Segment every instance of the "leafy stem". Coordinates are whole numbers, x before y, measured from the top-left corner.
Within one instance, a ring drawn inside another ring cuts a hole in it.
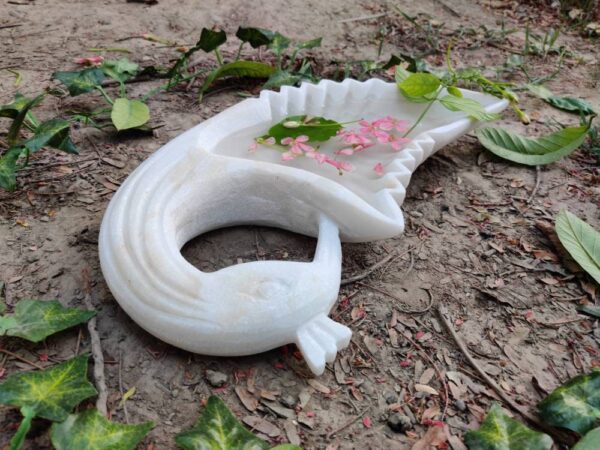
[[[113,105],[114,103],[114,101],[112,99],[103,88],[102,86],[98,85],[94,87],[102,94],[102,95],[109,104]]]
[[[428,111],[438,98],[439,95],[441,91],[441,89],[437,91],[435,96],[432,101],[429,102],[426,107],[422,112],[417,119],[413,124],[402,136],[403,137],[407,137],[418,125],[424,118]]]
[[[217,47],[214,51],[217,61],[218,65],[221,66],[223,65],[223,61],[222,57],[218,48]]]
[[[35,416],[35,411],[32,407],[28,406],[24,406],[19,410],[23,416],[23,420],[22,420],[16,433],[11,440],[9,450],[19,450],[22,446],[24,442],[25,438],[31,427],[32,420]]]

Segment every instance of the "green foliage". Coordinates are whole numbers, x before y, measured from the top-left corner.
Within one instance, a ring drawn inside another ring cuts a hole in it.
[[[269,448],[268,444],[251,433],[241,424],[229,410],[222,400],[215,396],[210,396],[205,408],[194,427],[187,431],[181,433],[176,436],[176,442],[179,447],[185,450],[264,450]]]
[[[579,127],[569,127],[548,135],[533,139],[529,138],[498,128],[483,128],[476,131],[477,137],[482,145],[496,155],[514,162],[527,165],[540,165],[552,163],[571,153],[582,144],[589,129],[586,125]]]
[[[82,449],[105,450],[134,450],[137,445],[154,426],[153,422],[148,422],[131,425],[112,422],[107,419],[96,409],[90,409],[78,414],[69,415],[65,421],[53,424],[51,430],[51,440],[55,450],[78,450]]]
[[[218,79],[228,77],[266,78],[268,78],[275,72],[275,68],[262,62],[238,60],[230,63],[224,64],[211,72],[205,79],[202,87],[200,91],[200,97],[209,88],[211,84]]]
[[[441,80],[433,74],[425,73],[413,73],[398,83],[398,87],[403,94],[408,98],[411,99],[423,97],[437,92],[441,85]]]
[[[0,316],[0,335],[16,336],[34,342],[39,342],[48,336],[76,325],[85,322],[95,315],[95,311],[87,311],[74,308],[63,307],[58,301],[22,300],[17,303],[14,314],[8,315]]]
[[[268,46],[279,58],[283,53],[283,51],[289,47],[292,40],[278,32],[275,32]]]
[[[208,53],[216,49],[220,46],[225,43],[227,39],[226,34],[223,30],[214,31],[203,27],[200,38],[196,45],[200,49]]]
[[[321,117],[311,117],[304,115],[297,116],[289,116],[269,129],[267,134],[263,138],[274,137],[279,144],[281,140],[287,137],[295,138],[299,136],[304,135],[308,137],[310,141],[326,141],[335,136],[342,126],[339,122]]]
[[[236,33],[236,37],[238,37],[242,42],[250,44],[252,48],[258,48],[262,46],[266,46],[270,44],[274,36],[274,32],[266,29],[250,27],[239,27]]]
[[[591,104],[582,99],[567,96],[563,97],[553,95],[552,92],[542,85],[528,84],[527,88],[530,92],[539,97],[549,104],[559,109],[575,113],[586,116],[591,115],[597,115]]]
[[[0,187],[8,191],[14,191],[16,188],[16,178],[17,162],[24,149],[20,147],[11,147],[4,155],[0,156]]]
[[[562,244],[573,258],[586,272],[600,284],[600,233],[581,219],[566,210],[562,210],[557,217],[555,226],[556,232]]]
[[[589,374],[577,376],[555,390],[539,404],[539,415],[548,424],[569,429],[583,435],[599,424],[600,416],[600,369],[596,368]]]
[[[573,448],[573,450],[596,450],[600,449],[600,427],[594,429],[586,434]]]
[[[271,89],[280,87],[286,85],[294,85],[301,81],[304,77],[301,75],[285,70],[278,69],[271,75],[267,81],[263,86],[264,89]]]
[[[0,404],[22,407],[26,406],[32,408],[36,416],[53,421],[64,421],[73,408],[83,400],[96,394],[96,389],[87,379],[87,355],[82,355],[44,370],[18,373],[10,376],[0,385]]]
[[[12,119],[16,119],[20,112],[24,110],[28,110],[38,105],[44,99],[45,95],[41,94],[33,98],[29,98],[24,96],[19,92],[17,92],[13,101],[9,103],[4,105],[0,105],[0,117],[3,117]]]
[[[46,146],[54,148],[73,154],[78,154],[78,151],[70,138],[69,132],[70,130],[70,121],[55,118],[42,123],[33,132],[33,136],[21,144],[32,153],[37,151]]]
[[[488,113],[480,103],[474,100],[454,95],[447,95],[439,99],[440,103],[451,111],[456,111],[465,112],[470,117],[476,120],[483,121],[498,120],[502,116],[496,113]],[[457,89],[459,93],[461,92]]]
[[[553,444],[552,440],[548,435],[534,431],[517,421],[506,415],[498,404],[494,403],[490,409],[479,429],[474,431],[468,431],[465,435],[465,444],[472,450],[550,450]]]
[[[71,96],[76,96],[93,91],[99,86],[105,78],[105,75],[102,69],[96,68],[90,68],[80,71],[60,71],[53,73],[52,77],[56,79],[66,86]]]
[[[121,58],[117,60],[105,60],[102,64],[100,68],[105,75],[121,83],[123,83],[138,73],[139,69],[138,64],[132,62],[126,58]]]
[[[149,108],[146,104],[139,100],[130,100],[126,98],[119,98],[114,101],[113,107],[111,113],[111,119],[115,127],[119,131],[139,127],[145,124],[150,118]]]

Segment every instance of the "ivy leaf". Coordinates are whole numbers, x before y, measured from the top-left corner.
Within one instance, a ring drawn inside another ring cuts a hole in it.
[[[236,35],[242,42],[246,42],[250,44],[252,48],[258,48],[262,46],[265,46],[270,44],[274,36],[274,32],[270,30],[260,28],[250,27],[242,27],[240,26],[237,31]]]
[[[69,136],[70,122],[62,119],[51,119],[41,124],[36,128],[32,137],[22,144],[32,153],[36,152],[46,145],[72,154],[78,154],[78,151]]]
[[[600,369],[596,368],[589,374],[577,376],[556,389],[539,404],[540,417],[550,425],[569,429],[582,435],[598,425],[600,418]]]
[[[480,103],[472,99],[457,96],[453,94],[445,96],[439,99],[440,103],[450,111],[456,111],[465,112],[470,117],[479,121],[487,121],[496,120],[502,116],[496,113],[488,113]]]
[[[141,101],[137,100],[132,100],[124,98],[117,98],[114,102],[111,114],[111,120],[118,131],[135,128],[145,124],[149,120],[150,116],[149,109],[147,105]]]
[[[11,147],[4,155],[0,156],[0,187],[11,192],[15,190],[16,186],[16,178],[17,162],[24,149],[21,147]]]
[[[96,395],[96,389],[87,379],[87,355],[82,355],[47,369],[36,371],[17,373],[10,376],[0,385],[0,404],[31,408],[35,416],[54,421],[64,421],[74,407],[86,398]]]
[[[153,422],[148,422],[131,425],[112,422],[107,419],[96,409],[89,409],[78,414],[69,415],[64,422],[53,424],[50,431],[52,444],[56,450],[76,450],[83,449],[106,450],[134,450],[137,445],[154,426]]]
[[[441,84],[441,80],[434,75],[427,73],[412,73],[398,84],[398,87],[404,95],[410,98],[416,98],[425,96],[429,94],[433,94],[437,91]]]
[[[214,81],[220,78],[231,77],[265,78],[267,78],[275,72],[275,68],[267,64],[254,61],[246,61],[242,60],[225,64],[212,71],[206,78],[200,91],[201,96],[210,86]]]
[[[297,74],[284,70],[277,70],[271,75],[267,81],[263,86],[264,89],[271,89],[280,87],[286,85],[294,85],[300,81],[304,78],[302,75]]]
[[[305,41],[299,42],[296,45],[296,49],[300,50],[303,49],[310,49],[318,47],[320,47],[322,42],[322,37],[318,37],[320,38],[317,38]]]
[[[561,210],[557,218],[555,228],[561,243],[577,263],[591,276],[600,284],[600,233],[588,224],[573,214],[565,210]]]
[[[589,129],[587,125],[579,127],[568,127],[549,135],[536,138],[529,138],[498,128],[482,128],[477,130],[476,134],[481,144],[493,153],[505,159],[525,165],[541,165],[551,163],[571,153],[582,144]]]
[[[291,40],[278,32],[275,32],[271,41],[268,47],[279,57],[285,49],[289,47]]]
[[[266,137],[274,137],[279,144],[283,138],[290,137],[295,138],[299,136],[304,135],[308,137],[310,141],[326,141],[335,136],[342,127],[342,125],[336,121],[320,117],[311,117],[306,121],[308,116],[304,115],[298,116],[290,116],[270,128]],[[294,127],[288,126],[293,123]]]
[[[13,119],[16,119],[20,112],[24,109],[28,110],[36,106],[45,98],[45,94],[41,94],[34,98],[29,98],[22,95],[21,93],[17,92],[13,101],[10,103],[4,105],[0,105],[0,117],[5,117]]]
[[[176,436],[176,445],[185,450],[265,450],[269,448],[268,444],[251,433],[240,423],[230,411],[222,400],[215,396],[210,396],[205,408],[194,427],[187,431],[181,433]]]
[[[479,429],[474,431],[468,431],[464,437],[466,445],[473,450],[550,450],[553,444],[552,440],[548,435],[534,431],[505,414],[502,409],[498,404],[494,403],[490,409]]]
[[[96,314],[96,312],[64,307],[57,301],[48,301],[32,300],[26,299],[17,303],[14,314],[10,315],[0,316],[0,335],[16,336],[34,342],[39,342],[48,336],[76,325],[87,321]]]
[[[572,450],[596,450],[600,449],[600,427],[588,432],[575,446],[574,446]]]
[[[208,53],[216,49],[220,46],[225,43],[227,39],[226,34],[223,30],[214,31],[203,27],[200,38],[196,45],[196,47]]]
[[[85,93],[90,92],[100,85],[105,78],[104,72],[98,68],[91,68],[80,71],[60,71],[52,74],[52,78],[56,79],[66,86],[71,96],[77,96]]]
[[[118,60],[105,60],[100,68],[105,75],[121,83],[123,83],[130,78],[136,75],[139,69],[138,64],[132,62],[126,58],[121,58]]]

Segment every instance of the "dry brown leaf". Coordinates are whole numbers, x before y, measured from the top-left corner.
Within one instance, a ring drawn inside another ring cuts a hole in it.
[[[256,398],[245,388],[237,385],[234,389],[243,406],[251,412],[254,412],[258,407],[258,402]]]
[[[317,381],[313,379],[306,380],[309,385],[319,392],[320,392],[324,394],[331,394],[331,389],[328,387]]]
[[[266,420],[257,416],[245,416],[242,420],[243,422],[254,430],[258,431],[270,437],[276,437],[281,434],[280,430],[273,424]]]
[[[435,374],[435,370],[432,368],[427,368],[423,373],[419,379],[419,384],[423,385],[427,385],[431,380]]]
[[[301,442],[297,429],[296,425],[294,424],[292,420],[286,420],[284,423],[284,429],[289,443],[293,445],[300,446]]]
[[[427,431],[423,437],[413,445],[411,450],[428,450],[432,447],[437,447],[447,442],[447,426],[442,427],[436,426],[431,426]]]
[[[414,386],[416,391],[421,392],[427,393],[433,395],[439,395],[439,393],[433,388],[427,385],[419,384],[415,384]]]

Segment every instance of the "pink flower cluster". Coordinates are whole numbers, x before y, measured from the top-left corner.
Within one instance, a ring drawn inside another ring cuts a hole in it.
[[[86,66],[98,66],[102,64],[104,60],[104,56],[91,56],[93,57],[90,57],[76,58],[74,63]]]
[[[331,165],[340,171],[351,171],[355,169],[350,163],[333,159],[327,155],[319,151],[307,143],[309,140],[308,136],[302,135],[295,138],[288,137],[281,140],[281,144],[288,147],[290,149],[282,154],[282,161],[289,161],[299,156],[304,156],[314,160],[321,164],[325,163]]]

